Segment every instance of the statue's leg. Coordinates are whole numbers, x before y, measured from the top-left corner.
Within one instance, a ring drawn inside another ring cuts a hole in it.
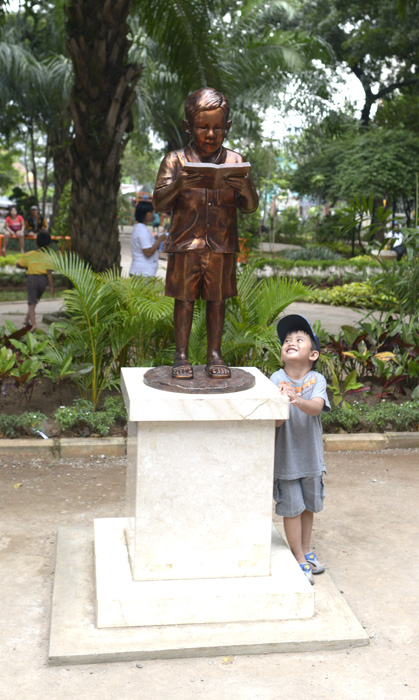
[[[193,370],[188,358],[188,348],[193,316],[194,301],[188,301],[175,299],[174,312],[174,322],[175,342],[176,348],[174,358],[174,363],[172,369],[172,377],[180,379],[189,379],[193,378]]]
[[[222,357],[221,352],[221,343],[225,317],[225,300],[220,301],[206,301],[206,308],[207,344],[207,362],[206,371],[211,377],[218,378],[231,377],[231,372]]]

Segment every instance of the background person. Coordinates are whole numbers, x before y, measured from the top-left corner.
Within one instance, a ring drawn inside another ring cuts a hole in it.
[[[158,263],[158,249],[160,244],[166,240],[166,233],[161,233],[156,239],[146,225],[152,223],[154,210],[151,201],[147,200],[142,200],[137,204],[135,212],[135,223],[131,238],[131,252],[132,260],[129,272],[130,276],[155,276],[157,271]]]
[[[393,224],[393,230],[386,234],[385,238],[389,240],[385,246],[387,250],[389,247],[396,252],[398,262],[406,252],[403,245],[404,237],[399,223],[395,221]]]
[[[152,224],[153,234],[154,232],[158,233],[161,221],[160,220],[160,216],[158,212],[154,212],[153,215],[153,220]]]
[[[18,214],[17,207],[12,205],[9,210],[9,214],[6,218],[3,239],[3,244],[1,254],[5,258],[8,241],[11,235],[17,235],[19,242],[21,255],[24,253],[24,239],[25,225],[24,218]]]
[[[47,267],[48,261],[40,261],[39,250],[33,250],[21,255],[16,264],[18,268],[27,268],[27,287],[28,309],[27,315],[25,319],[25,325],[29,325],[33,331],[36,327],[36,317],[35,312],[36,306],[43,294],[48,283],[52,296],[54,292],[53,278],[51,271]],[[46,249],[51,243],[51,237],[47,230],[43,230],[37,234],[36,241],[38,249]]]
[[[28,233],[37,233],[43,230],[47,229],[47,224],[46,220],[43,216],[39,211],[37,206],[33,205],[30,210],[30,213],[26,221],[26,229]]]

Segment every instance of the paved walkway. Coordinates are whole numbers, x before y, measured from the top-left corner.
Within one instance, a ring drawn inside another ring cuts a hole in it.
[[[287,309],[288,313],[295,313],[303,315],[312,323],[317,320],[321,321],[323,327],[330,333],[337,333],[342,324],[352,325],[364,315],[359,310],[340,307],[329,306],[320,304],[312,304],[305,302],[298,302],[290,305]],[[27,308],[26,302],[5,302],[0,304],[0,325],[4,325],[6,319],[10,320],[18,327],[22,327]],[[43,328],[45,331],[49,326],[40,320],[45,315],[58,311],[62,306],[62,299],[58,298],[54,298],[40,301],[37,307],[37,313],[38,327]]]
[[[363,316],[363,312],[359,310],[304,302],[299,302],[288,306],[288,313],[297,313],[307,317],[311,323],[317,320],[321,321],[323,327],[330,333],[337,333],[343,324],[352,325]],[[4,325],[5,319],[9,319],[18,327],[22,326],[27,309],[26,302],[5,302],[0,304],[0,325]],[[62,305],[60,298],[41,300],[37,307],[38,326],[46,330],[48,325],[40,321],[44,315],[58,311]],[[121,260],[122,274],[127,277],[131,261],[130,246],[130,236],[124,233],[120,236],[121,250]],[[157,275],[164,279],[166,272],[166,260],[160,260]]]
[[[71,459],[2,457],[0,473],[0,569],[0,621],[1,635],[0,700],[197,700],[418,700],[417,660],[419,653],[418,620],[419,615],[417,537],[417,496],[419,485],[419,450],[390,450],[379,453],[327,453],[326,506],[316,518],[312,545],[327,564],[329,574],[371,639],[369,646],[342,650],[227,657],[132,661],[91,665],[50,667],[47,662],[52,590],[57,529],[61,526],[92,527],[93,519],[125,516],[125,457]],[[321,575],[316,581],[315,588],[323,586]]]

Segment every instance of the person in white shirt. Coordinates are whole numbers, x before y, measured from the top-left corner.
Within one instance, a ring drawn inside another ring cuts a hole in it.
[[[129,272],[130,276],[155,276],[157,271],[158,263],[158,249],[161,242],[166,240],[166,235],[164,232],[155,238],[145,224],[153,222],[153,207],[151,201],[143,200],[138,203],[136,208],[135,215],[136,222],[134,226],[131,238],[131,250],[132,260]]]
[[[396,251],[397,257],[398,262],[405,253],[405,250],[403,244],[404,236],[400,227],[399,223],[395,221],[393,224],[394,225],[393,230],[386,234],[385,238],[390,239],[389,240],[385,247],[387,248],[391,245],[392,250]]]

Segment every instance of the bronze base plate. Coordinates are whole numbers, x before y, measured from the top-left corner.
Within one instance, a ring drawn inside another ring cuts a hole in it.
[[[143,380],[145,384],[153,388],[165,391],[193,394],[201,394],[232,393],[246,390],[252,388],[255,384],[255,377],[245,370],[236,368],[230,368],[231,373],[231,377],[227,378],[213,378],[209,377],[205,370],[205,365],[193,366],[194,377],[191,379],[185,379],[171,378],[172,367],[164,366],[152,368],[145,373]]]

